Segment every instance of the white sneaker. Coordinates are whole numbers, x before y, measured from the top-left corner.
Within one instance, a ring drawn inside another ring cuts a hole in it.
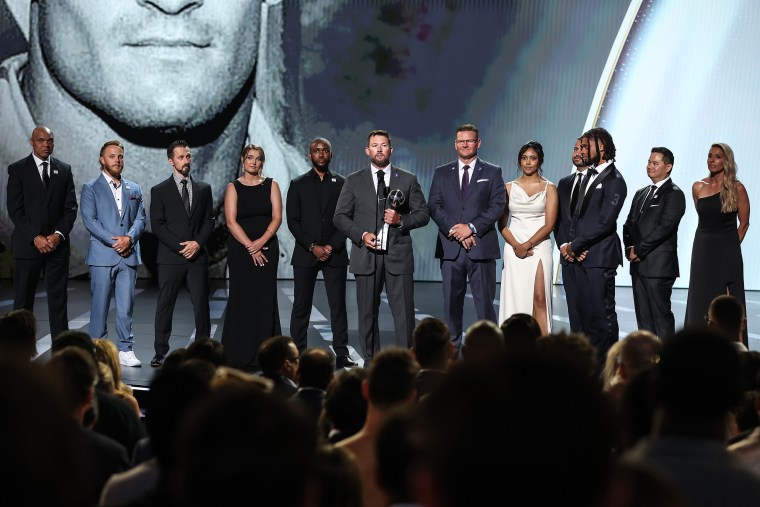
[[[133,367],[141,367],[141,362],[135,355],[133,351],[119,351],[119,360],[121,365]]]

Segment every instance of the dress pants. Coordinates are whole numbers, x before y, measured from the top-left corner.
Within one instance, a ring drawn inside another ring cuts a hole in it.
[[[14,258],[13,286],[14,290],[14,310],[25,309],[33,312],[36,289],[40,275],[43,270],[47,295],[50,332],[53,339],[62,332],[68,329],[67,304],[67,293],[70,251],[59,248],[60,249],[36,259],[28,259]]]
[[[333,345],[336,356],[348,356],[348,340],[346,298],[346,288],[347,266],[333,267],[317,265],[313,267],[307,267],[293,266],[294,280],[294,299],[291,317],[290,332],[300,353],[308,347],[307,338],[309,319],[311,314],[315,285],[319,271],[323,273],[326,293],[330,310],[330,320],[332,333]]]
[[[169,350],[169,339],[171,334],[173,313],[179,292],[182,287],[186,286],[193,306],[195,322],[195,338],[199,340],[210,338],[211,332],[209,298],[208,264],[198,263],[186,263],[182,264],[158,264],[158,280],[159,288],[154,325],[155,334],[154,347],[156,354],[167,354]]]
[[[136,266],[127,265],[123,259],[115,266],[90,266],[91,290],[91,306],[89,332],[92,338],[107,338],[107,318],[112,295],[115,301],[116,319],[117,346],[120,352],[125,352],[133,349],[134,341],[132,330],[132,318],[134,301],[136,274]]]
[[[632,277],[634,303],[637,321],[637,325],[640,330],[647,330],[652,332],[662,339],[667,339],[675,333],[675,321],[671,305],[672,288],[676,278],[643,277],[634,270]]]

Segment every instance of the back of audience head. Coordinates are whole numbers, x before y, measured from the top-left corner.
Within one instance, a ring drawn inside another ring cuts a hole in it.
[[[85,411],[90,405],[94,397],[95,384],[98,380],[98,369],[97,364],[87,352],[78,347],[68,346],[54,353],[46,364],[46,368],[50,371],[55,379],[59,382],[62,389],[64,406],[79,422],[83,421]]]
[[[183,362],[185,358],[186,348],[178,348],[176,349],[172,349],[166,356],[162,365],[161,370],[166,370],[174,368],[179,366]]]
[[[323,411],[323,419],[332,426],[333,431],[338,432],[341,438],[346,438],[357,433],[365,423],[367,411],[367,402],[362,393],[362,384],[368,377],[368,370],[364,368],[352,368],[354,369],[339,372],[327,387]],[[325,431],[331,431],[327,427]]]
[[[51,348],[51,353],[54,354],[64,348],[71,346],[77,347],[89,353],[94,360],[97,360],[96,353],[96,349],[92,339],[88,334],[82,331],[74,330],[68,330],[60,333],[57,338],[52,341]]]
[[[214,376],[211,382],[211,387],[214,389],[233,386],[242,387],[249,387],[258,389],[266,393],[271,393],[273,389],[273,381],[270,379],[227,366],[221,366],[216,368]]]
[[[262,372],[269,375],[280,374],[294,378],[297,367],[295,359],[298,357],[298,350],[292,338],[280,335],[271,337],[266,340],[260,345],[257,355]],[[285,374],[289,372],[292,376]]]
[[[540,327],[535,318],[529,314],[517,313],[506,319],[500,326],[504,338],[505,348],[510,355],[516,354],[529,353],[534,352],[537,339],[542,335]]]
[[[689,434],[692,430],[698,432],[704,429],[710,430],[710,426],[701,426],[697,423],[711,424],[725,421],[726,414],[739,403],[741,396],[741,374],[738,354],[729,341],[722,335],[708,328],[686,328],[673,336],[664,343],[656,370],[656,405],[678,425],[667,428],[668,433],[672,431],[681,434]]]
[[[22,360],[28,361],[37,355],[36,342],[36,321],[33,314],[29,310],[22,309],[10,312],[0,317],[0,357],[11,357]]]
[[[336,359],[328,350],[321,348],[308,348],[301,354],[298,369],[296,374],[298,383],[300,387],[310,387],[318,389],[325,390],[332,379],[336,368]]]
[[[500,328],[492,322],[487,320],[481,320],[474,323],[466,330],[462,347],[462,358],[467,361],[480,360],[487,360],[503,353],[505,349],[504,341],[504,337]]]
[[[602,374],[603,380],[603,388],[606,390],[610,389],[620,383],[622,379],[620,377],[619,373],[621,361],[620,358],[620,351],[623,341],[617,341],[608,350]]]
[[[611,419],[597,382],[560,358],[551,356],[545,357],[533,354],[518,358],[503,357],[495,361],[473,364],[466,361],[452,371],[439,389],[420,405],[422,412],[423,461],[430,470],[429,490],[425,491],[422,503],[446,506],[489,505],[496,498],[505,503],[527,498],[535,505],[596,505],[607,483],[612,448]]]
[[[121,368],[118,356],[118,350],[114,343],[106,338],[104,339],[91,340],[95,348],[95,356],[97,361],[104,364],[109,368],[114,386],[114,388],[118,388],[121,381]]]
[[[734,296],[725,294],[716,297],[711,302],[708,311],[708,325],[716,329],[727,337],[732,342],[742,342],[742,333],[746,326],[746,315],[744,306],[740,300]]]
[[[416,377],[420,369],[411,352],[406,349],[391,347],[383,350],[374,357],[370,367],[365,390],[368,401],[376,408],[385,410],[404,402],[414,400],[416,392],[415,387]]]
[[[543,356],[554,357],[562,360],[574,366],[581,372],[591,377],[595,377],[598,372],[597,350],[590,342],[588,338],[582,333],[567,333],[561,330],[561,332],[543,336],[537,340],[536,351]]]
[[[621,450],[632,448],[643,438],[650,436],[652,432],[655,409],[655,370],[654,366],[642,368],[629,378],[625,385],[620,398],[619,411],[619,418]]]
[[[223,345],[218,341],[210,339],[195,339],[186,349],[184,355],[185,360],[194,358],[208,361],[216,366],[222,366],[226,364],[226,358]]]
[[[362,507],[363,496],[362,498],[361,479],[359,469],[353,456],[347,449],[330,445],[319,446],[315,456],[309,483],[309,494],[314,499],[309,504],[318,507]]]
[[[302,505],[316,447],[316,432],[312,422],[305,418],[288,403],[254,388],[230,387],[215,390],[194,406],[183,420],[178,439],[175,476],[181,503],[190,507],[198,506],[221,505],[231,507],[248,505],[277,506],[289,507]]]
[[[375,452],[377,463],[377,478],[378,484],[387,494],[391,504],[411,504],[415,501],[414,480],[422,453],[420,446],[418,404],[401,406],[391,411],[384,420],[378,432],[375,442]]]
[[[438,319],[430,317],[422,320],[414,329],[412,338],[413,344],[412,350],[417,361],[422,369],[446,370],[449,362],[453,354],[453,346],[451,342],[451,333],[446,324],[442,321]]]
[[[654,333],[644,330],[639,330],[629,334],[622,340],[620,348],[620,374],[623,379],[627,379],[642,368],[656,364],[659,360],[659,354],[662,347],[662,342]]]

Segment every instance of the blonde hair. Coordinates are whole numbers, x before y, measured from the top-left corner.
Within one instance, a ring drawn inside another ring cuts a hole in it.
[[[730,213],[738,210],[738,196],[737,185],[738,181],[736,175],[738,168],[735,160],[733,151],[730,146],[725,143],[714,143],[710,146],[719,149],[724,153],[723,168],[723,184],[720,192],[721,208],[721,213]]]
[[[264,167],[266,158],[264,150],[261,146],[253,144],[247,144],[241,151],[241,174],[245,173],[243,166],[245,159],[250,151],[255,150],[259,153],[261,160],[262,164],[258,174],[261,178],[263,175]]]
[[[93,343],[95,347],[95,354],[97,361],[106,365],[111,372],[115,394],[132,394],[132,389],[122,382],[120,363],[118,357],[118,351],[115,344],[107,339],[94,339]]]

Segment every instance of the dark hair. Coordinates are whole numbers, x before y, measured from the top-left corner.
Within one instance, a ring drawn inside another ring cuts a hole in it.
[[[597,350],[590,342],[586,335],[582,333],[566,333],[564,330],[559,332],[540,337],[537,341],[536,348],[539,355],[551,357],[570,365],[582,373],[594,378],[598,372]]]
[[[476,139],[479,139],[479,131],[477,127],[473,124],[463,124],[456,128],[455,134],[461,132],[469,131],[470,132],[474,132],[476,135]]]
[[[616,149],[611,135],[605,128],[597,127],[589,130],[582,135],[582,138],[588,138],[589,143],[594,142],[596,146],[597,156],[600,153],[599,144],[600,143],[604,146],[605,160],[614,162],[616,154]],[[592,160],[591,163],[595,163]]]
[[[20,309],[8,313],[0,317],[0,349],[10,351],[18,352],[19,355],[29,359],[36,355],[36,321],[33,313],[25,309]]]
[[[321,348],[308,348],[301,354],[298,369],[299,386],[304,387],[311,387],[325,390],[333,377],[336,365],[335,357],[325,349]]]
[[[464,341],[461,352],[464,360],[474,360],[485,359],[500,353],[504,351],[504,338],[500,328],[493,322],[486,320],[480,320],[472,324],[464,333]]]
[[[310,142],[308,148],[308,152],[311,152],[311,148],[315,143],[319,142],[323,143],[327,145],[331,153],[332,151],[332,146],[330,141],[323,137],[314,137]]]
[[[424,319],[415,327],[412,337],[414,354],[418,362],[422,368],[431,368],[435,367],[447,359],[447,355],[450,345],[451,334],[449,329],[445,323],[439,319],[430,317]]]
[[[336,375],[327,387],[324,405],[324,415],[336,429],[340,430],[344,437],[351,436],[360,430],[366,420],[367,402],[362,393],[362,382],[368,378],[368,370],[364,368],[354,368],[347,371],[343,371]]]
[[[742,329],[745,316],[745,310],[741,301],[734,296],[724,294],[714,298],[710,304],[708,313],[719,329],[732,334],[731,338],[735,338]]]
[[[64,405],[68,410],[72,410],[81,404],[86,398],[89,392],[94,389],[98,376],[98,369],[94,358],[81,348],[74,346],[70,346],[62,349],[52,355],[46,366],[61,384],[64,395]]]
[[[517,158],[518,170],[520,169],[521,158],[525,152],[529,149],[533,149],[536,153],[538,157],[539,165],[539,174],[542,174],[542,165],[544,161],[544,153],[542,145],[538,141],[530,140],[523,145],[519,150]]]
[[[167,158],[172,159],[174,154],[174,149],[178,147],[187,148],[189,149],[189,144],[184,140],[175,140],[175,141],[171,143],[167,149]]]
[[[259,364],[263,372],[268,373],[276,373],[282,366],[286,360],[291,358],[291,349],[289,346],[293,341],[291,337],[280,335],[266,339],[259,347],[257,356]]]
[[[226,364],[226,358],[223,345],[218,341],[207,338],[199,338],[197,337],[186,349],[182,360],[199,359],[208,361],[216,366],[221,366]]]
[[[505,348],[510,355],[535,351],[537,339],[541,337],[542,333],[539,324],[533,316],[522,313],[517,313],[506,319],[500,326],[504,339]]]
[[[385,130],[384,130],[379,129],[370,131],[367,137],[368,144],[369,144],[369,140],[374,136],[383,136],[387,138],[388,140],[388,144],[392,146],[391,138],[389,132]]]
[[[388,409],[410,398],[415,389],[417,372],[419,372],[419,366],[409,350],[400,348],[391,347],[383,350],[374,357],[369,370],[368,382],[369,388],[369,401],[374,405],[382,409]]]
[[[54,353],[66,347],[71,346],[78,347],[90,353],[93,360],[96,360],[96,348],[90,336],[86,332],[75,330],[62,331],[52,342],[51,347],[51,352]]]
[[[654,147],[651,149],[651,153],[661,153],[663,161],[666,165],[670,164],[670,165],[674,164],[674,156],[671,150],[665,147]]]

